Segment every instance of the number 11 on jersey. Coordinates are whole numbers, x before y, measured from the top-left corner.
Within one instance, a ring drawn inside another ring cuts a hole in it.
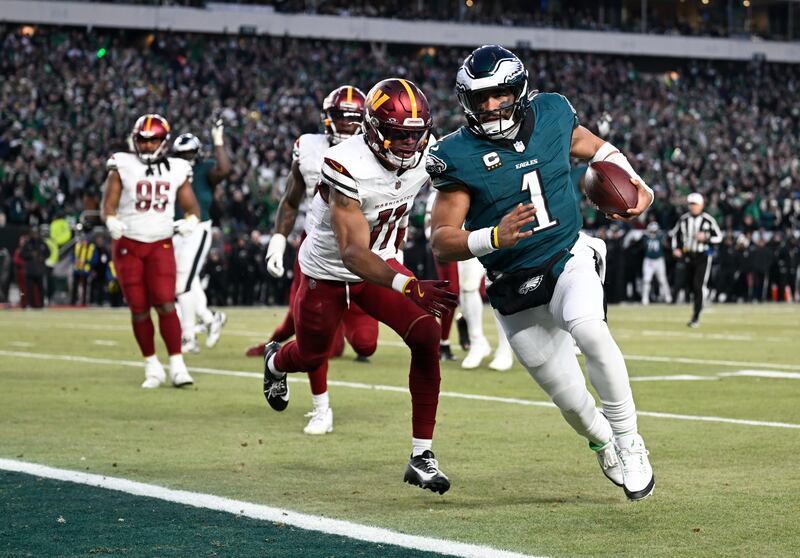
[[[531,202],[536,209],[536,214],[537,224],[532,230],[534,234],[541,231],[557,226],[559,223],[557,218],[551,219],[548,210],[547,204],[541,182],[540,171],[537,169],[527,173],[523,177],[521,191],[529,191]]]

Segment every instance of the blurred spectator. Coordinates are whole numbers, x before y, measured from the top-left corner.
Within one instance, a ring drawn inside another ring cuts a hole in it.
[[[28,305],[32,308],[42,308],[44,304],[45,293],[46,261],[51,251],[42,238],[38,228],[34,226],[31,230],[29,238],[25,242],[20,251],[20,258],[24,263],[25,285],[25,291],[28,301]]]

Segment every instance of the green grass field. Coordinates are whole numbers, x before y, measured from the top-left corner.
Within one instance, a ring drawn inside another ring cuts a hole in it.
[[[101,310],[5,311],[0,321],[0,457],[205,493],[414,534],[548,556],[797,556],[800,545],[800,471],[796,458],[800,445],[800,309],[788,306],[715,306],[706,312],[701,329],[687,329],[688,307],[611,307],[608,320],[626,358],[657,484],[653,497],[633,504],[602,475],[592,454],[552,407],[525,405],[524,401],[545,401],[543,394],[518,365],[510,372],[462,371],[455,362],[445,364],[434,449],[453,486],[444,497],[406,485],[401,480],[410,445],[410,397],[405,389],[376,389],[370,386],[406,386],[408,350],[386,329],[370,365],[354,363],[350,352],[330,365],[331,401],[335,418],[335,432],[319,439],[302,434],[311,401],[302,376],[292,383],[292,402],[283,414],[266,407],[258,378],[231,372],[260,372],[261,361],[244,357],[244,349],[274,327],[282,316],[282,309],[232,310],[219,347],[186,358],[197,384],[191,389],[140,390],[143,373],[125,311]],[[273,525],[250,520],[231,526],[182,506],[167,507],[121,534],[101,528],[104,505],[115,515],[120,505],[83,486],[89,504],[78,506],[59,489],[25,481],[25,475],[0,472],[0,556],[10,556],[72,556],[423,556],[410,551],[328,549],[320,537],[293,528],[276,537]],[[58,535],[67,525],[82,536]],[[159,521],[169,523],[169,546]],[[755,376],[753,371],[773,371],[777,377]],[[491,396],[496,399],[468,399],[463,394]]]

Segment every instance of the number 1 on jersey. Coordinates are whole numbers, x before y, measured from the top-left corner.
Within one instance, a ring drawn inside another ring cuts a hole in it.
[[[540,171],[537,169],[527,173],[523,177],[521,191],[529,191],[531,202],[537,210],[535,215],[538,223],[532,230],[534,234],[541,231],[557,226],[559,222],[557,218],[551,219],[548,211],[547,204],[541,182]]]

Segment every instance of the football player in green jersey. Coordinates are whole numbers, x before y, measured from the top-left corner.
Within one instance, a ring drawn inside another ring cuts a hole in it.
[[[192,165],[193,174],[192,187],[196,195],[201,212],[201,221],[190,236],[175,239],[174,244],[177,269],[177,281],[176,290],[181,316],[182,338],[182,352],[199,352],[195,329],[197,318],[202,323],[201,328],[207,333],[206,346],[210,348],[214,347],[218,341],[227,319],[223,312],[213,312],[208,309],[206,296],[200,282],[200,273],[204,266],[211,244],[212,237],[210,210],[216,185],[222,182],[232,171],[232,165],[224,145],[224,133],[223,122],[221,118],[215,122],[210,131],[213,144],[214,158],[204,159],[199,156],[202,146],[200,140],[191,133],[184,133],[177,137],[172,148],[173,154],[186,160]]]
[[[527,71],[517,56],[496,44],[480,47],[467,57],[457,74],[456,91],[468,124],[444,138],[431,148],[426,167],[439,193],[432,211],[432,245],[435,256],[441,260],[464,260],[477,256],[487,271],[489,299],[519,361],[556,404],[571,427],[588,440],[605,475],[634,501],[652,494],[655,480],[642,437],[638,434],[636,412],[624,359],[605,322],[604,294],[600,277],[605,251],[603,242],[580,233],[582,219],[579,207],[579,194],[570,177],[571,156],[591,162],[605,160],[618,164],[629,173],[639,192],[637,206],[623,215],[610,215],[616,219],[634,219],[652,204],[652,192],[618,150],[580,125],[573,107],[562,94],[529,92]],[[573,337],[585,356],[587,373],[601,400],[602,412],[598,411],[587,388],[573,348]]]

